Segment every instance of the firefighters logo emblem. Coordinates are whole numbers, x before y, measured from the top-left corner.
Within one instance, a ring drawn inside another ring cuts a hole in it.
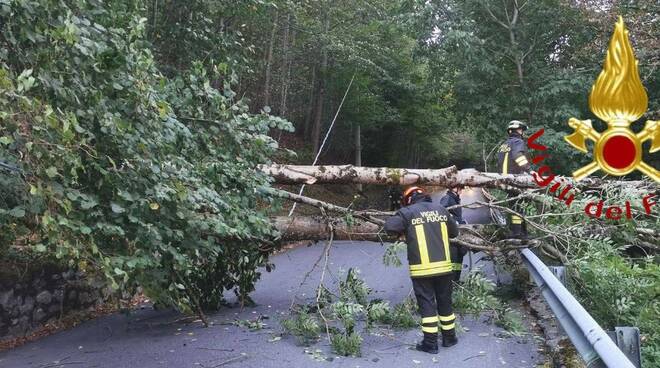
[[[642,160],[642,143],[651,139],[650,153],[660,150],[660,121],[648,120],[643,130],[636,134],[628,127],[644,114],[648,105],[648,97],[640,79],[637,62],[622,18],[619,17],[607,52],[603,69],[594,84],[589,99],[589,106],[591,111],[609,126],[602,134],[593,128],[590,120],[581,120],[570,118],[568,124],[575,130],[573,134],[565,136],[565,140],[573,147],[587,154],[586,139],[594,142],[595,161],[573,172],[574,178],[579,181],[600,169],[608,174],[619,176],[638,170],[660,183],[660,172]]]

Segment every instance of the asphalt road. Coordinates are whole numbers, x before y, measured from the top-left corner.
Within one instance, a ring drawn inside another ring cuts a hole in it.
[[[273,272],[264,274],[252,297],[259,306],[241,311],[237,308],[227,308],[211,316],[216,325],[204,329],[199,322],[176,321],[182,316],[170,311],[139,310],[128,316],[115,314],[87,322],[77,327],[0,354],[0,367],[49,367],[140,367],[144,368],[169,367],[308,367],[312,366],[357,367],[424,367],[429,366],[448,367],[482,367],[489,365],[500,367],[534,367],[543,357],[539,355],[532,335],[521,338],[498,338],[499,328],[472,318],[459,317],[460,323],[467,330],[459,335],[459,344],[450,348],[442,348],[436,356],[408,349],[422,336],[417,329],[402,331],[378,329],[364,335],[363,358],[338,358],[331,353],[327,341],[322,341],[311,348],[298,347],[293,338],[287,336],[274,342],[280,331],[278,320],[288,309],[294,295],[309,302],[320,277],[320,266],[308,277],[308,282],[299,287],[302,278],[323,252],[323,244],[298,248],[272,258],[277,266]],[[388,300],[393,304],[400,302],[410,293],[411,285],[405,267],[387,267],[382,264],[383,247],[377,243],[359,242],[337,242],[332,245],[326,278],[332,286],[337,284],[337,278],[350,267],[358,267],[364,279],[374,290],[374,297]],[[266,328],[255,332],[230,324],[237,319],[252,319],[260,315],[268,317]]]
[[[148,306],[129,315],[115,314],[88,321],[73,329],[56,334],[0,354],[0,367],[22,368],[87,367],[127,368],[196,367],[396,367],[535,367],[545,359],[540,355],[532,332],[523,338],[502,338],[500,329],[477,318],[459,316],[459,322],[465,331],[459,334],[459,344],[450,348],[441,348],[438,355],[430,355],[409,349],[421,336],[419,329],[405,330],[375,329],[365,334],[361,358],[338,357],[331,353],[328,342],[324,339],[311,348],[299,347],[290,335],[279,339],[281,329],[277,321],[285,315],[295,295],[298,302],[311,302],[321,275],[321,265],[311,272],[306,282],[301,285],[303,277],[323,253],[323,242],[307,247],[301,247],[273,257],[276,268],[272,273],[264,273],[252,296],[257,306],[241,310],[237,307],[224,309],[209,317],[215,324],[205,329],[200,322],[181,320],[182,316],[172,311],[154,311]],[[401,302],[412,290],[406,267],[385,267],[382,262],[384,248],[381,244],[366,242],[335,242],[331,247],[326,280],[331,289],[337,286],[339,280],[351,266],[360,269],[361,275],[374,290],[373,297],[388,300],[392,305]],[[259,316],[265,317],[266,327],[255,332],[232,323],[237,320],[253,319]],[[475,255],[472,260],[477,267],[485,267],[486,274],[492,274],[492,266]],[[232,293],[227,293],[228,300],[234,299]]]

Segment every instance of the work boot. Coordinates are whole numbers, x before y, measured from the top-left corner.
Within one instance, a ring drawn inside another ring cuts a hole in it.
[[[442,346],[445,347],[450,347],[457,344],[458,340],[456,336],[455,329],[450,329],[452,330],[442,330]]]
[[[438,354],[438,348],[437,333],[430,333],[424,332],[424,338],[421,342],[416,345],[416,350],[432,354]]]

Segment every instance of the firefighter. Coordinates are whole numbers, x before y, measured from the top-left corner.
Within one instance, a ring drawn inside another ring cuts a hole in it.
[[[527,157],[527,146],[524,137],[524,133],[527,129],[527,124],[517,120],[511,120],[507,127],[508,138],[506,142],[499,147],[498,154],[499,171],[503,174],[521,174],[530,172],[530,164]],[[516,238],[523,239],[527,238],[527,229],[523,218],[516,215],[511,215],[509,224],[510,234],[511,238]],[[523,215],[523,210],[520,201],[516,201],[513,206],[513,210]],[[508,194],[509,198],[517,196],[517,193],[509,192]]]
[[[454,242],[450,242],[450,249],[453,273],[453,281],[459,282],[462,269],[464,256],[466,255],[468,250],[464,247]],[[462,186],[455,186],[457,187],[450,188],[445,195],[441,198],[440,203],[443,207],[447,208],[453,206],[460,205],[461,201],[460,196],[464,187]],[[456,207],[458,208],[448,209],[448,210],[458,224],[464,224],[468,223],[462,217],[462,207]]]
[[[455,345],[457,341],[455,330],[455,317],[453,313],[451,304],[452,282],[453,278],[449,247],[449,239],[458,236],[458,226],[455,220],[443,206],[432,202],[430,198],[422,188],[414,186],[405,190],[402,196],[402,208],[393,216],[387,219],[385,229],[388,233],[405,234],[407,245],[407,254],[413,287],[422,317],[422,330],[425,338],[416,346],[417,350],[434,354],[438,354],[438,326],[442,334],[442,346],[447,347]]]

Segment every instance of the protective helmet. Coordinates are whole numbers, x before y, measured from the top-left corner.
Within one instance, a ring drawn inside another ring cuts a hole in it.
[[[411,204],[412,198],[414,194],[425,194],[425,190],[420,187],[416,186],[411,186],[404,191],[402,196],[401,198],[401,202],[402,206],[406,206],[410,204]]]
[[[527,125],[523,122],[517,120],[513,120],[509,122],[507,129],[507,131],[519,129],[521,129],[524,131],[528,129]]]

